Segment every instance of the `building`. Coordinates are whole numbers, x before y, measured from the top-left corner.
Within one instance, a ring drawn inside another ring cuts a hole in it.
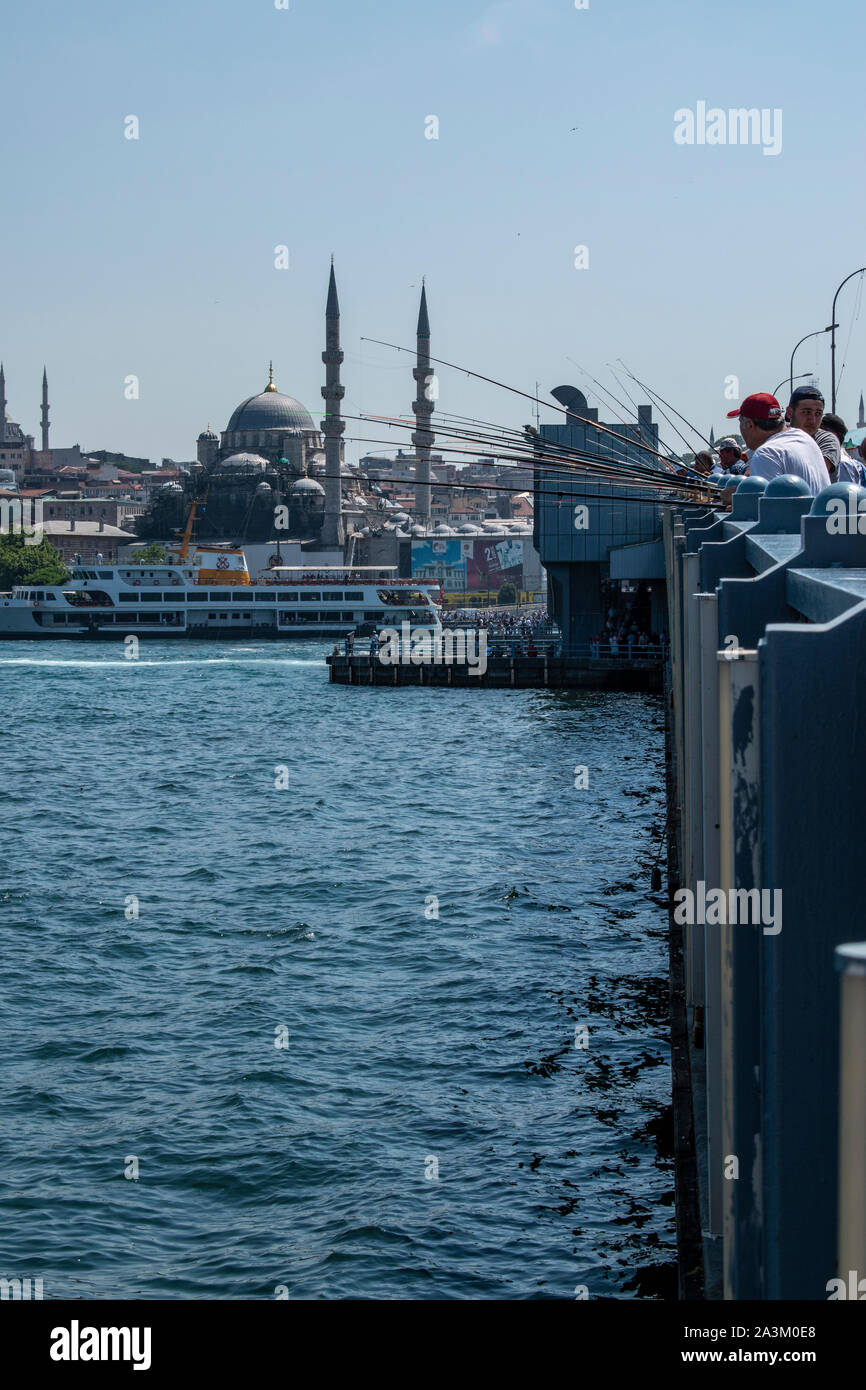
[[[609,631],[636,625],[640,631],[659,633],[666,629],[666,585],[661,530],[661,496],[648,485],[606,481],[574,464],[563,470],[546,461],[536,466],[534,484],[534,540],[548,575],[548,610],[560,625],[568,645],[580,646]],[[550,393],[566,408],[565,423],[540,426],[538,449],[542,453],[545,442],[576,449],[627,470],[630,463],[657,470],[658,431],[649,405],[638,406],[638,423],[603,425],[580,391],[566,385]]]
[[[44,515],[45,507],[43,502],[43,517],[41,526],[46,538],[59,552],[65,563],[75,563],[79,555],[83,563],[117,563],[121,550],[137,540],[134,533],[102,521],[69,519],[46,519]]]

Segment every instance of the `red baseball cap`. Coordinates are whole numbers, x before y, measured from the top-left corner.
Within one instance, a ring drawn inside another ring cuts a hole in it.
[[[743,416],[754,420],[781,421],[783,412],[778,400],[773,396],[767,393],[755,393],[748,396],[739,408],[727,413],[727,418],[733,418]]]

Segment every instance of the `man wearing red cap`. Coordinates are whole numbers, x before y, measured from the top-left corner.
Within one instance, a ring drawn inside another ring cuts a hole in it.
[[[767,393],[754,393],[746,398],[739,409],[729,412],[729,418],[739,417],[741,435],[750,451],[749,476],[770,479],[781,474],[791,474],[806,479],[813,497],[829,485],[828,472],[820,449],[811,435],[799,428],[785,426],[782,408],[775,397]]]

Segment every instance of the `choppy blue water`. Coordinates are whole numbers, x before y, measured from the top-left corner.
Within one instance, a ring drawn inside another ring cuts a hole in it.
[[[663,712],[656,696],[577,693],[348,688],[328,685],[322,644],[149,643],[129,662],[117,645],[19,643],[0,646],[0,695],[5,716],[0,911],[4,1072],[0,1110],[0,1276],[43,1278],[45,1298],[273,1298],[281,1285],[291,1298],[505,1298],[644,1297],[670,1293],[674,1244],[666,1023],[666,914],[649,894],[649,867],[663,822]],[[574,788],[576,765],[588,767],[589,789]]]

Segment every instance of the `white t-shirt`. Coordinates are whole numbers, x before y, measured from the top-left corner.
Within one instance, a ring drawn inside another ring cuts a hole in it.
[[[750,476],[771,479],[782,474],[791,474],[806,479],[813,497],[830,485],[830,478],[821,452],[813,437],[798,428],[787,428],[772,436],[753,452],[749,461]]]

